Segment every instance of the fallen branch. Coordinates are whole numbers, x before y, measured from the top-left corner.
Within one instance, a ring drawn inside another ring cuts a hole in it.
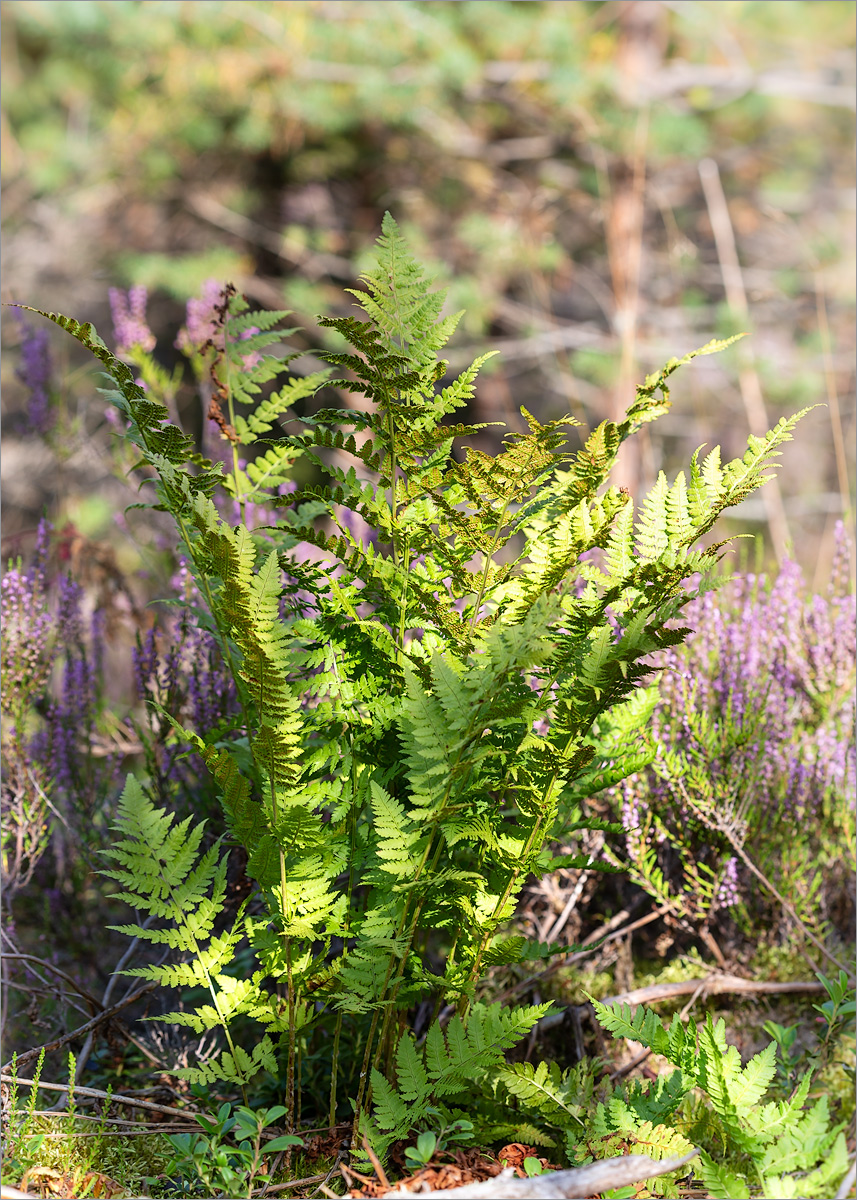
[[[30,1050],[15,1057],[14,1062],[16,1069],[29,1062],[38,1058],[42,1051],[48,1053],[61,1047],[70,1041],[83,1037],[138,999],[158,986],[157,982],[153,981],[124,998],[111,1007],[102,1011],[84,1025],[44,1045]],[[10,1071],[13,1066],[13,1060],[9,1060],[0,1070],[4,1072]]]
[[[47,961],[36,956],[18,952],[4,952],[0,953],[0,960],[16,960],[27,961],[39,964],[42,968],[49,971],[66,982],[96,1010],[102,1007],[100,1003],[94,996],[62,969]]]
[[[608,1005],[626,1004],[631,1005],[646,1004],[695,993],[706,995],[731,994],[747,994],[817,993],[825,991],[823,985],[816,981],[775,982],[771,981],[753,981],[730,975],[715,975],[705,979],[695,979],[679,982],[657,984],[636,989],[604,999],[601,1003]],[[539,1034],[562,1024],[568,1006],[559,1012],[549,1013],[538,1022]]]
[[[35,1087],[49,1091],[66,1092],[73,1091],[76,1098],[89,1098],[107,1100],[120,1105],[140,1108],[147,1111],[152,1111],[177,1117],[190,1121],[195,1121],[196,1117],[195,1113],[184,1110],[90,1088],[75,1086],[71,1090],[69,1084],[59,1084],[22,1078],[4,1072],[0,1074],[0,1082],[27,1087]]]
[[[554,1200],[580,1200],[615,1188],[619,1188],[681,1169],[699,1153],[695,1149],[681,1158],[656,1161],[642,1155],[631,1155],[602,1161],[580,1168],[555,1172],[531,1178],[518,1179],[512,1169],[505,1170],[495,1178],[446,1190],[419,1193],[421,1197],[454,1200]],[[395,1190],[384,1193],[385,1198],[414,1196],[414,1191]]]
[[[566,955],[558,955],[541,971],[520,981],[503,991],[496,999],[502,1001],[540,981],[558,969],[569,966],[599,950],[609,942],[621,938],[655,920],[670,910],[672,904],[666,904],[625,926],[615,930],[616,924],[627,918],[628,912],[624,911],[606,923],[601,929],[594,932],[585,939],[582,949]]]

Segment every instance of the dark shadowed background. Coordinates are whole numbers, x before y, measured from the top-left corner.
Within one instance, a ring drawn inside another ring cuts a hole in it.
[[[621,463],[621,480],[639,495],[662,469],[673,474],[701,443],[721,443],[729,457],[786,413],[817,403],[784,455],[780,479],[723,523],[726,532],[762,534],[769,562],[792,549],[810,582],[827,578],[835,520],[851,522],[854,469],[854,3],[717,0],[637,0],[633,2],[258,0],[7,0],[2,6],[3,297],[91,320],[112,345],[108,287],[145,284],[162,362],[181,359],[173,344],[187,301],[208,278],[234,281],[256,305],[291,308],[304,331],[291,342],[311,352],[327,342],[315,314],[347,308],[344,293],[367,263],[387,208],[466,314],[450,350],[454,366],[493,344],[502,354],[481,381],[472,418],[517,424],[522,403],[543,420],[570,411],[589,428],[623,409],[642,375],[715,337],[746,329],[752,336],[723,355],[703,359],[674,378],[674,408]],[[22,549],[42,512],[95,543],[114,543],[131,571],[135,561],[114,518],[134,497],[112,476],[105,448],[109,434],[95,377],[71,340],[52,328],[54,427],[45,440],[27,423],[28,389],[15,377],[22,331],[7,309],[3,324],[4,555]],[[197,428],[201,407],[189,384],[180,400],[185,421]]]

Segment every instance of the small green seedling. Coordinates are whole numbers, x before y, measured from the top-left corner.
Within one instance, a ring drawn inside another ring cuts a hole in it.
[[[206,1133],[172,1135],[167,1138],[176,1153],[167,1168],[167,1174],[175,1174],[185,1179],[196,1177],[211,1194],[242,1195],[251,1196],[254,1189],[264,1181],[262,1167],[264,1156],[303,1145],[302,1139],[293,1135],[285,1135],[262,1142],[262,1131],[287,1113],[284,1106],[255,1110],[240,1105],[233,1113],[230,1103],[224,1103],[214,1118],[198,1114],[196,1119]],[[238,1146],[224,1141],[228,1136],[238,1142]]]
[[[819,1005],[812,1006],[821,1016],[821,1020],[826,1027],[822,1039],[825,1048],[837,1033],[844,1033],[854,1024],[857,1007],[855,1000],[855,989],[849,982],[846,972],[840,969],[838,980],[833,980],[818,972],[816,974],[828,994],[828,1000]]]
[[[462,1118],[447,1125],[440,1124],[438,1132],[424,1131],[418,1137],[416,1147],[408,1147],[404,1152],[412,1169],[419,1169],[429,1164],[435,1154],[443,1153],[447,1143],[465,1141],[470,1138],[473,1128],[473,1123]],[[431,1107],[428,1115],[439,1117],[439,1112]]]
[[[424,1131],[418,1137],[416,1147],[408,1147],[405,1151],[405,1155],[412,1169],[420,1169],[428,1165],[432,1159],[437,1148],[438,1140],[436,1134],[430,1131]]]
[[[763,1024],[763,1029],[776,1043],[778,1056],[780,1063],[778,1070],[783,1079],[788,1080],[796,1067],[800,1056],[799,1048],[794,1049],[798,1029],[798,1025],[783,1026],[774,1021],[768,1021]]]

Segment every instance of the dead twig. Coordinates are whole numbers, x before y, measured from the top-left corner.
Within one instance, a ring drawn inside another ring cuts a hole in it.
[[[348,260],[332,254],[312,251],[285,235],[266,228],[257,222],[223,205],[212,197],[203,193],[193,193],[186,199],[187,207],[199,218],[254,245],[261,246],[287,263],[300,267],[310,279],[317,279],[326,276],[353,282],[354,278],[354,269]]]
[[[665,904],[641,918],[613,932],[606,932],[615,928],[616,922],[623,920],[629,915],[627,911],[618,914],[584,941],[584,948],[565,956],[557,956],[547,967],[537,974],[520,981],[505,990],[495,999],[501,1002],[545,978],[559,968],[569,966],[593,953],[609,942],[625,936],[664,915],[673,906]]]
[[[701,161],[698,168],[714,237],[728,306],[743,318],[748,316],[749,308],[730,215],[717,164],[713,159],[707,158]],[[739,370],[739,386],[751,434],[763,438],[770,427],[759,378],[750,351],[745,349],[740,352],[743,360]],[[784,560],[791,537],[778,481],[775,477],[770,479],[762,494],[775,553],[779,565]]]
[[[379,1181],[384,1188],[390,1189],[390,1184],[383,1167],[377,1155],[364,1134],[363,1141],[364,1149],[371,1162]]]
[[[32,1049],[17,1057],[14,1061],[16,1069],[37,1058],[43,1050],[47,1053],[59,1048],[71,1041],[85,1036],[92,1030],[112,1017],[138,999],[158,986],[157,981],[152,981],[123,999],[108,1009],[104,1010],[84,1025],[42,1046]],[[9,1060],[0,1069],[6,1073],[12,1069],[13,1060]]]
[[[753,981],[730,975],[714,975],[706,979],[695,979],[671,983],[656,984],[621,993],[604,999],[601,1003],[610,1006],[620,1004],[631,1005],[648,1004],[685,995],[756,994],[819,993],[824,991],[823,985],[816,981],[777,982],[773,981]],[[540,1033],[560,1024],[564,1018],[565,1008],[559,1012],[548,1014],[539,1021]]]
[[[280,1184],[265,1187],[253,1193],[253,1197],[260,1197],[297,1188],[303,1186],[309,1186],[315,1184],[324,1183],[333,1176],[330,1172],[326,1174],[322,1173],[309,1177],[293,1180]]]
[[[173,1116],[189,1121],[195,1121],[196,1117],[195,1113],[168,1106],[160,1105],[126,1096],[80,1086],[75,1086],[73,1090],[76,1098],[87,1098],[105,1100],[118,1104]],[[60,1084],[21,1078],[2,1071],[0,1075],[0,1082],[27,1087],[35,1087],[49,1091],[66,1092],[70,1090],[69,1084]]]
[[[29,1115],[56,1118],[63,1118],[112,1125],[127,1125],[139,1129],[141,1123],[130,1118],[106,1118],[78,1112],[73,1114],[66,1111],[58,1111],[54,1109],[35,1110]],[[155,1132],[163,1132],[171,1128],[168,1123],[159,1123],[151,1128]],[[187,1127],[181,1126],[182,1130]],[[39,1083],[40,1087],[45,1085]]]
[[[444,1190],[418,1193],[423,1197],[451,1200],[578,1200],[678,1170],[685,1166],[699,1153],[694,1149],[682,1158],[655,1161],[643,1155],[631,1155],[605,1160],[580,1168],[555,1172],[532,1178],[518,1179],[513,1170],[509,1168],[493,1179]],[[414,1192],[403,1190],[385,1192],[385,1198],[412,1197]]]
[[[779,892],[774,885],[751,860],[744,850],[738,839],[726,828],[721,829],[736,852],[748,868],[773,895],[788,913],[807,937],[833,965],[845,972],[852,984],[855,978],[853,970],[850,970],[831,953],[800,918],[794,908]]]

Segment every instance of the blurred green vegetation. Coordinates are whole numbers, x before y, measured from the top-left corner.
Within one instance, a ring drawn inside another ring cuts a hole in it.
[[[476,403],[476,417],[511,420],[522,402],[543,417],[571,409],[590,426],[624,406],[632,382],[664,357],[737,329],[750,329],[770,422],[802,403],[828,402],[832,380],[841,416],[817,409],[801,448],[791,451],[781,483],[791,540],[811,572],[830,541],[833,518],[851,510],[853,402],[854,4],[849,0],[643,2],[567,0],[387,0],[383,5],[343,0],[7,0],[2,7],[2,162],[6,235],[4,297],[67,308],[105,327],[107,286],[143,282],[156,296],[151,320],[168,360],[182,302],[208,277],[233,278],[256,303],[295,308],[308,350],[325,342],[314,315],[344,302],[342,292],[365,264],[384,209],[391,208],[416,251],[451,289],[451,304],[468,309],[456,344],[496,338],[503,365]],[[737,388],[738,361],[704,371],[641,461],[626,464],[627,481],[641,488],[704,440],[734,451],[747,433],[747,405]],[[697,168],[704,156],[718,163],[750,313],[725,302],[721,254]],[[830,346],[818,341],[820,293],[830,322]],[[743,515],[734,531],[764,530],[767,518]]]

